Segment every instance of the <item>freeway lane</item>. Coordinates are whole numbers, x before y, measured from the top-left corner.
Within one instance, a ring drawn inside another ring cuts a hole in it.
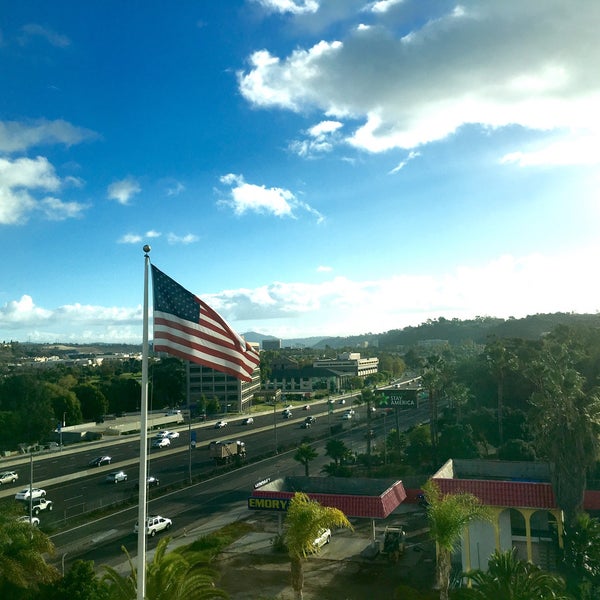
[[[266,477],[274,478],[291,474],[304,475],[304,468],[292,458],[295,449],[205,480],[200,483],[153,498],[151,493],[148,514],[161,514],[174,520],[174,525],[169,534],[175,538],[186,537],[193,541],[193,532],[216,517],[242,511],[255,482]],[[137,514],[137,505],[133,504],[130,508],[121,509],[105,518],[93,520],[79,527],[67,529],[50,537],[57,547],[55,564],[69,564],[77,558],[94,561],[97,566],[104,564],[118,565],[123,563],[122,544],[134,555],[137,547],[136,538],[132,531]],[[364,453],[366,448],[366,427],[355,425],[344,430],[341,437],[353,452]],[[381,444],[392,426],[395,419],[374,418],[371,424],[375,437],[374,444]],[[425,420],[427,409],[423,408],[416,411],[403,411],[400,418],[402,430]],[[330,462],[324,450],[327,439],[313,443],[319,455],[310,467],[311,476],[318,475],[322,466]],[[265,446],[272,446],[272,432],[262,432],[251,437],[249,443],[258,447],[260,438]],[[284,430],[286,436],[299,435],[298,442],[312,430],[303,430],[296,424]],[[173,457],[160,472],[161,479],[165,470],[184,472],[186,465],[173,463]],[[158,537],[147,542],[151,550],[158,541]],[[195,456],[209,454],[204,450],[197,450]],[[364,415],[357,421],[364,423]],[[136,500],[131,490],[132,499]],[[207,458],[206,464],[211,466]]]
[[[273,479],[290,475],[304,475],[304,467],[292,458],[295,450],[286,452],[217,476],[189,487],[166,494],[149,502],[148,513],[165,515],[173,520],[173,527],[167,535],[176,539],[185,538],[185,544],[194,540],[194,531],[213,520],[217,515],[246,513],[245,508],[248,497],[257,481],[266,477]],[[137,517],[137,505],[109,516],[51,536],[58,551],[52,561],[57,567],[66,569],[76,559],[93,560],[98,568],[105,564],[116,567],[126,562],[121,547],[125,546],[133,558],[137,552],[137,538],[133,531],[133,525]],[[365,452],[364,429],[355,428],[346,432],[346,443],[359,451]],[[326,442],[322,441],[315,445],[319,456],[311,465],[311,474],[317,474],[330,460],[325,454],[324,446]],[[146,543],[148,550],[153,549],[160,539],[160,535]]]

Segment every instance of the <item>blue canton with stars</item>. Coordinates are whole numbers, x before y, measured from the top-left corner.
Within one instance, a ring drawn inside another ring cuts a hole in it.
[[[188,291],[175,281],[164,274],[152,264],[153,288],[154,311],[168,313],[182,319],[190,321],[195,323],[199,323],[200,317],[200,307],[193,294]]]

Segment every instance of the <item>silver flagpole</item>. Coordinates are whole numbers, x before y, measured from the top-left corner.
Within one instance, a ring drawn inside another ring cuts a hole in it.
[[[140,425],[140,444],[138,518],[138,543],[137,566],[137,600],[145,600],[146,576],[146,528],[147,470],[147,441],[148,385],[148,361],[149,349],[148,326],[148,279],[150,246],[146,245],[142,248],[145,254],[144,273],[143,331],[142,366],[141,404]]]

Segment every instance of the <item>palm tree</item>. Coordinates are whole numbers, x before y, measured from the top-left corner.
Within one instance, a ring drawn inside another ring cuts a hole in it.
[[[314,460],[318,455],[316,451],[311,445],[304,443],[299,446],[293,458],[304,466],[305,470],[305,476],[308,477],[309,475],[309,466],[310,462]]]
[[[517,361],[516,357],[508,348],[504,341],[496,339],[486,346],[486,355],[489,370],[496,381],[497,387],[497,415],[498,421],[499,447],[504,443],[503,422],[504,390],[504,384],[506,376],[510,371],[514,371],[517,367]]]
[[[44,555],[50,555],[54,553],[54,546],[46,535],[28,522],[16,521],[16,509],[11,508],[0,510],[0,595],[5,598],[16,598],[24,590],[36,590],[39,585],[53,582],[59,579],[60,575],[57,570],[46,562]]]
[[[204,556],[200,553],[191,551],[174,551],[167,553],[167,547],[170,541],[169,537],[161,539],[155,551],[153,561],[146,565],[146,600],[210,600],[225,599],[229,597],[225,591],[215,588],[214,581],[216,574],[213,570],[206,568]],[[130,567],[130,575],[123,576],[110,566],[104,566],[105,572],[104,578],[110,585],[110,600],[134,600],[137,596],[137,571],[125,548],[122,548],[127,555]]]
[[[439,355],[430,355],[425,361],[422,372],[422,384],[428,392],[429,397],[430,417],[430,432],[434,463],[437,462],[438,424],[438,410],[439,398],[444,388],[446,376],[446,363],[443,357]]]
[[[529,422],[537,454],[549,461],[552,467],[552,481],[558,505],[564,511],[566,532],[575,524],[577,516],[582,510],[588,470],[594,466],[600,451],[600,399],[597,393],[586,392],[584,379],[573,366],[569,350],[566,345],[550,341],[545,343],[537,360],[532,361],[527,373],[536,388],[530,400],[532,407]]]
[[[473,587],[461,590],[459,598],[466,600],[570,600],[570,596],[566,594],[564,581],[560,576],[550,573],[531,563],[517,558],[515,549],[503,552],[494,552],[488,562],[488,571],[473,570],[462,575],[473,583]]]
[[[465,529],[471,522],[490,519],[489,509],[480,502],[478,498],[469,493],[448,494],[444,495],[433,481],[429,480],[423,487],[424,492],[427,503],[427,515],[430,531],[430,535],[436,543],[437,551],[437,563],[436,568],[437,582],[440,592],[440,600],[448,600],[448,592],[450,580],[451,562],[451,555],[458,545]]]
[[[303,599],[304,567],[304,561],[308,556],[318,553],[321,549],[313,543],[325,529],[330,529],[334,527],[344,527],[352,530],[352,526],[342,511],[331,507],[325,507],[315,501],[311,501],[306,494],[297,492],[291,500],[287,511],[286,522],[287,528],[284,537],[290,558],[291,566],[291,582],[295,593],[295,597],[299,600]]]
[[[564,563],[568,589],[569,589],[582,600],[589,598],[596,598],[600,596],[600,520],[591,517],[586,513],[580,513],[577,517],[575,524],[571,529],[565,540],[565,556]]]

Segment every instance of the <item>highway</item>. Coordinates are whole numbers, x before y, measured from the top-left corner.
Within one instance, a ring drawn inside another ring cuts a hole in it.
[[[326,403],[312,403],[310,412],[295,407],[292,419],[282,419],[281,410],[254,416],[254,424],[247,426],[241,424],[245,416],[228,419],[228,428],[216,430],[213,422],[173,428],[181,434],[168,449],[150,449],[149,472],[160,478],[160,487],[150,489],[148,514],[161,514],[174,520],[170,536],[181,536],[237,503],[245,502],[256,481],[262,478],[304,474],[304,467],[292,458],[296,446],[305,441],[314,443],[320,457],[311,465],[311,475],[318,475],[322,466],[330,462],[324,449],[330,426],[344,423],[341,437],[353,452],[364,453],[366,446],[365,428],[366,406],[352,406],[356,413],[351,421],[341,421],[341,415],[351,404],[334,404],[334,413],[330,414]],[[96,565],[117,563],[123,560],[121,546],[125,546],[134,557],[137,541],[132,529],[137,516],[137,490],[139,462],[139,434],[64,448],[62,452],[37,456],[1,461],[0,469],[16,469],[20,478],[17,483],[0,490],[0,494],[6,497],[29,485],[29,469],[33,466],[33,487],[43,487],[54,504],[54,511],[40,514],[43,531],[48,532],[57,549],[56,558],[62,568],[77,558],[95,561]],[[219,474],[208,454],[208,443],[221,439],[240,439],[246,442],[250,462],[237,470]],[[394,427],[395,417],[379,418],[375,412],[371,422],[376,444],[382,442],[387,431]],[[427,406],[411,411],[399,411],[402,429],[427,419]],[[105,482],[106,472],[123,469],[129,476],[127,483],[110,484]],[[105,453],[113,457],[113,464],[98,468],[87,467],[89,460]],[[317,418],[310,429],[301,429],[301,424],[309,414]],[[190,431],[196,431],[197,447],[190,451]],[[275,446],[293,449],[272,456]],[[97,511],[108,512],[111,516],[97,517]],[[190,474],[199,483],[189,486]],[[149,548],[156,544],[158,537],[148,542]],[[260,456],[267,458],[254,462]]]

